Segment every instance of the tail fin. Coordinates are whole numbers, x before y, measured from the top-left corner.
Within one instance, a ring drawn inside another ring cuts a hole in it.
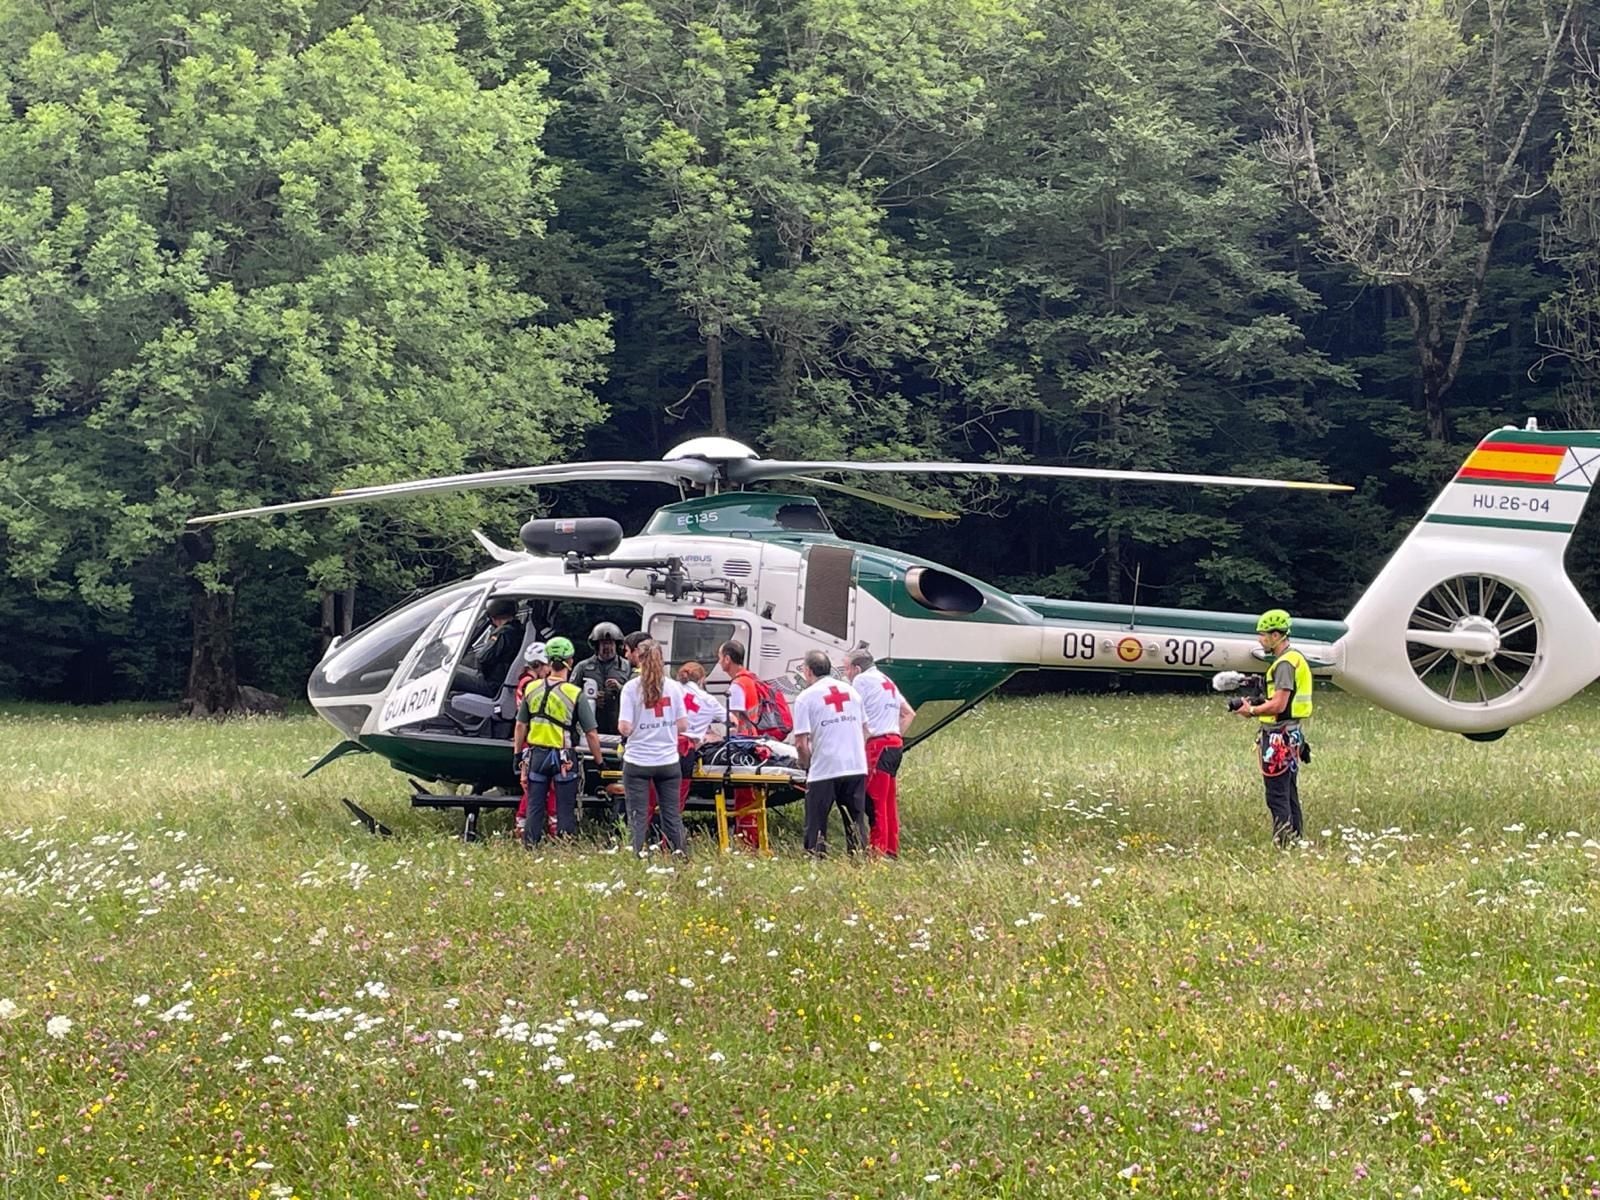
[[[1600,471],[1600,431],[1551,432],[1508,427],[1492,432],[1481,441],[1350,612],[1339,648],[1338,684],[1422,724],[1468,734],[1496,733],[1557,706],[1600,675],[1600,628],[1566,573],[1562,557]]]

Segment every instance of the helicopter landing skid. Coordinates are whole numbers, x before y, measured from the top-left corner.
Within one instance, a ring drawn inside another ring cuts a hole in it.
[[[483,794],[478,793],[448,794],[429,793],[417,780],[411,780],[414,791],[411,797],[412,808],[461,809],[465,818],[461,836],[463,842],[474,842],[480,840],[478,831],[479,815],[485,809],[515,809],[521,805],[521,797],[517,795]]]
[[[366,829],[369,833],[382,837],[392,836],[392,830],[352,801],[347,798],[341,797],[341,802]]]

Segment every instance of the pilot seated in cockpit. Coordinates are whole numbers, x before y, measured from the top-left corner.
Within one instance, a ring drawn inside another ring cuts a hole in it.
[[[489,601],[486,611],[490,621],[487,635],[475,649],[476,667],[462,664],[454,674],[453,689],[491,697],[499,693],[520,652],[525,631],[523,623],[517,619],[517,603],[510,598],[498,597]]]

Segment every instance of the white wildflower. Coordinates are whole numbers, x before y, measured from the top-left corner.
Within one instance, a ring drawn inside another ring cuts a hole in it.
[[[46,1032],[52,1038],[58,1040],[64,1039],[73,1027],[74,1023],[70,1018],[64,1015],[57,1015],[50,1018],[46,1026]]]

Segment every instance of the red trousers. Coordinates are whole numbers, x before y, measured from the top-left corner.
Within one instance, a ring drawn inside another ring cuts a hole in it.
[[[872,851],[897,857],[899,849],[899,830],[896,776],[879,770],[879,760],[885,749],[902,747],[903,741],[897,733],[868,738],[866,745],[868,772],[866,783],[867,800],[872,818],[870,823],[869,840]]]

